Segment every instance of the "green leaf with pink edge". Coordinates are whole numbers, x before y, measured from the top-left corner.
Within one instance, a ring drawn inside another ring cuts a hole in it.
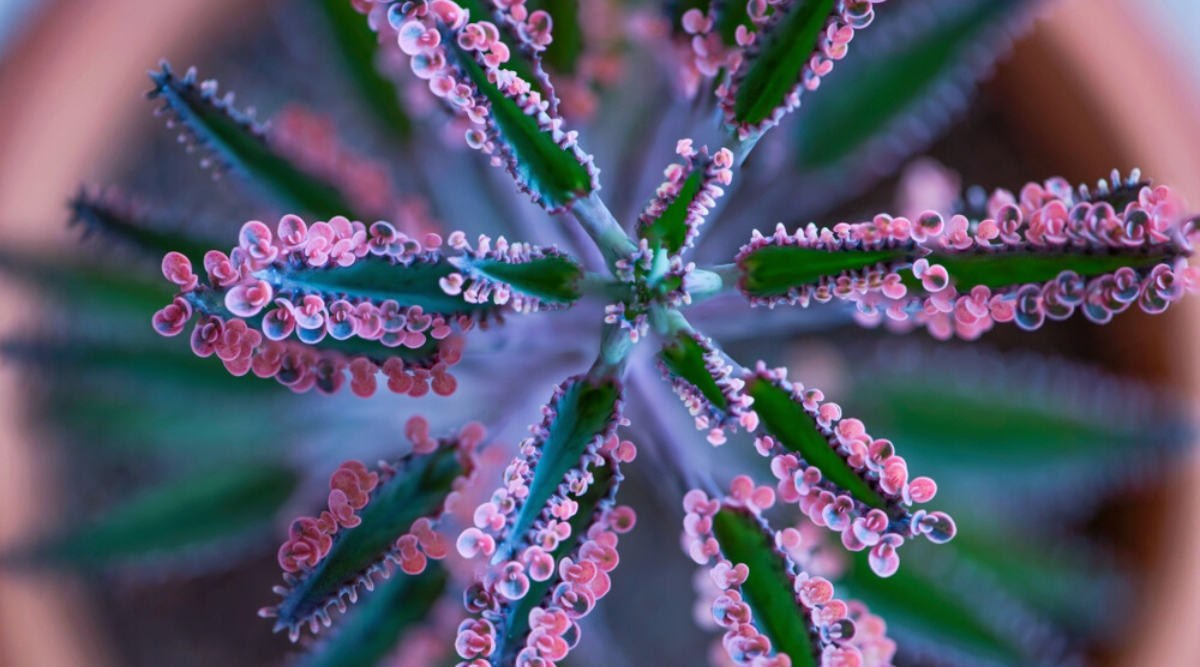
[[[681,252],[685,247],[689,230],[688,219],[688,210],[698,194],[705,176],[704,169],[695,168],[685,181],[679,193],[663,213],[649,225],[638,225],[637,229],[639,238],[647,240],[652,248],[665,248],[669,254],[675,255]]]
[[[819,426],[803,407],[795,401],[788,391],[761,377],[753,377],[748,379],[744,392],[754,398],[753,408],[760,418],[763,429],[772,436],[788,451],[798,454],[810,465],[819,468],[824,478],[869,507],[883,509],[888,507],[888,501],[862,479],[833,448],[825,434],[819,430]]]
[[[830,167],[853,155],[872,140],[894,130],[905,118],[944,114],[944,86],[949,85],[957,89],[973,88],[975,81],[987,71],[975,62],[969,65],[962,64],[963,56],[969,51],[972,58],[978,60],[982,51],[995,57],[997,49],[981,38],[1028,4],[1019,0],[969,0],[961,3],[919,3],[909,11],[915,16],[901,16],[906,7],[887,7],[888,12],[900,12],[889,25],[878,25],[875,30],[901,32],[890,37],[891,48],[859,49],[845,66],[844,74],[805,104],[798,112],[797,134],[799,163],[802,168],[815,169]],[[897,24],[902,18],[908,25]]]
[[[488,101],[490,112],[490,122],[494,123],[502,140],[516,157],[515,176],[520,184],[542,199],[548,209],[567,209],[576,199],[588,196],[594,189],[590,170],[581,163],[574,152],[559,145],[548,131],[543,130],[535,117],[526,113],[513,99],[506,96],[489,80],[485,71],[472,54],[461,49],[452,36],[445,39],[450,42],[447,51],[465,75]]]
[[[506,528],[504,541],[498,543],[492,562],[513,558],[519,546],[542,513],[551,497],[556,493],[569,471],[580,466],[584,455],[590,444],[613,429],[618,418],[623,391],[617,380],[577,378],[569,383],[561,397],[553,404],[556,414],[549,428],[549,434],[541,444],[542,453],[534,469],[529,491],[511,524]]]
[[[734,98],[733,123],[755,126],[770,118],[777,108],[784,106],[786,97],[800,81],[803,68],[818,47],[818,38],[836,4],[835,0],[793,0],[783,16],[769,29],[760,34],[757,54],[749,57],[738,76],[740,80]]]
[[[395,574],[387,581],[380,584],[372,595],[356,607],[340,625],[339,630],[331,639],[318,645],[296,663],[297,667],[375,667],[384,663],[388,656],[396,651],[398,643],[403,641],[407,632],[417,627],[429,617],[446,587],[448,576],[446,569],[437,564],[431,564],[424,572],[410,576]]]
[[[603,501],[610,497],[623,478],[611,465],[591,467],[594,479],[584,496],[573,499],[579,504],[578,511],[568,521],[571,527],[571,537],[561,542],[558,547],[551,555],[555,563],[561,563],[563,559],[571,556],[584,538],[589,527],[594,521]],[[529,631],[529,613],[535,607],[544,604],[547,594],[562,580],[557,572],[545,581],[530,580],[530,588],[526,595],[514,603],[504,625],[504,632],[498,636],[498,654],[503,655],[513,648],[512,655],[523,646]]]
[[[686,332],[679,332],[663,345],[657,356],[666,367],[670,374],[687,382],[699,390],[708,401],[719,410],[728,410],[728,401],[707,367],[704,357],[706,353],[694,337]]]
[[[215,548],[259,535],[273,522],[298,485],[299,476],[289,468],[265,465],[239,465],[157,487],[52,540],[30,547],[12,555],[22,561],[83,568],[185,558],[197,550]]]
[[[734,565],[745,564],[749,569],[748,577],[741,587],[743,598],[750,607],[754,624],[770,641],[774,652],[789,655],[793,667],[818,667],[821,663],[817,647],[811,642],[809,621],[805,610],[797,603],[786,557],[776,550],[772,533],[766,529],[759,518],[744,510],[724,506],[713,518],[712,531],[724,557]]]
[[[584,276],[583,267],[571,257],[564,255],[543,257],[520,263],[491,260],[475,260],[470,262],[470,269],[493,281],[506,284],[515,291],[553,305],[571,305],[582,296],[580,284]]]
[[[766,245],[752,250],[738,261],[738,265],[742,276],[739,286],[750,296],[767,298],[785,295],[793,288],[816,284],[823,278],[835,277],[844,272],[855,272],[881,264],[886,266],[910,262],[916,255],[913,250],[904,247],[869,250],[841,250],[833,251],[795,246]]]
[[[398,539],[408,533],[416,520],[423,518],[434,518],[440,515],[457,479],[467,472],[456,446],[439,446],[434,452],[407,456],[396,469],[396,474],[389,480],[380,482],[367,505],[359,513],[360,525],[337,531],[330,552],[315,566],[292,583],[274,612],[277,616],[276,630],[288,629],[295,634],[301,626],[362,584],[370,581],[374,573],[382,570],[384,561]]]

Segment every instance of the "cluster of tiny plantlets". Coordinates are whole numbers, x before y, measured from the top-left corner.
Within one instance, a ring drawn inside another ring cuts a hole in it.
[[[840,407],[799,373],[754,357],[734,359],[707,325],[750,317],[752,306],[834,311],[837,322],[971,341],[1000,326],[1032,330],[1078,314],[1099,324],[1132,307],[1156,314],[1200,287],[1200,271],[1188,264],[1198,232],[1175,193],[1133,171],[1088,188],[1057,179],[856,222],[727,221],[754,207],[756,145],[778,152],[801,143],[798,169],[806,183],[831,183],[828,200],[859,190],[934,137],[1034,11],[1024,0],[678,0],[658,5],[585,0],[312,0],[355,69],[352,80],[411,171],[465,146],[481,152],[549,215],[523,209],[498,230],[455,220],[447,200],[497,197],[490,172],[457,189],[445,172],[398,189],[387,164],[345,146],[326,118],[295,105],[264,125],[190,70],[181,77],[164,62],[149,94],[206,167],[249,183],[277,205],[274,217],[243,222],[229,253],[111,194],[81,193],[75,219],[127,245],[157,253],[172,290],[148,323],[165,338],[189,334],[191,353],[219,359],[229,375],[272,378],[293,391],[373,397],[381,384],[421,411],[402,426],[409,443],[373,467],[354,459],[297,476],[293,468],[245,467],[240,478],[197,488],[179,513],[239,488],[278,488],[268,500],[252,492],[239,512],[260,522],[305,503],[305,515],[274,525],[283,600],[259,610],[294,641],[325,626],[347,625],[301,658],[308,665],[456,665],[460,667],[554,667],[580,643],[600,599],[622,586],[621,544],[638,520],[618,494],[627,474],[653,479],[683,513],[682,550],[705,569],[697,580],[700,625],[723,633],[713,663],[774,667],[887,667],[904,655],[951,664],[1048,664],[1077,657],[1040,619],[1055,615],[994,585],[957,584],[918,562],[986,563],[990,549],[954,537],[980,515],[951,517],[921,463],[930,451],[919,432],[910,445],[902,418],[877,426],[850,410],[889,397],[888,370],[904,367],[915,393],[935,398],[949,385],[916,373],[930,364],[887,351],[860,363],[862,382]],[[1151,408],[1092,412],[1104,387],[1090,375],[1072,372],[1069,391],[1045,391],[1053,400],[1017,406],[1008,386],[963,385],[966,393],[998,392],[980,406],[946,400],[947,411],[989,425],[999,413],[1066,437],[1181,440]],[[662,68],[693,120],[661,124],[638,161],[588,154],[589,127],[622,100],[613,70],[632,65]],[[512,449],[499,436],[529,398],[522,374],[562,373],[531,432]],[[481,417],[448,399],[477,383],[503,388],[499,417]],[[703,441],[735,452],[751,475],[712,473],[697,463]],[[365,439],[355,418],[308,403],[315,418],[335,421],[338,442]],[[103,529],[42,549],[59,560],[78,557]],[[959,612],[960,588],[993,591],[987,613]],[[612,161],[655,178],[601,178],[599,165]],[[587,350],[583,367],[555,363],[558,350]],[[285,441],[305,425],[280,418],[270,437]],[[904,89],[876,92],[874,84],[903,68]],[[690,417],[701,434],[669,432],[675,414]],[[322,502],[301,491],[301,476],[321,488]],[[275,400],[254,421],[286,414]],[[836,76],[841,61],[866,83]],[[653,537],[663,549],[675,547],[674,532]],[[498,344],[490,333],[511,330],[517,340]],[[225,383],[226,377],[196,369],[203,382]],[[173,368],[192,368],[190,358],[172,355]],[[646,201],[635,213],[612,202]],[[184,546],[210,541],[185,531]],[[149,532],[154,519],[128,524]],[[661,400],[664,386],[682,405]]]

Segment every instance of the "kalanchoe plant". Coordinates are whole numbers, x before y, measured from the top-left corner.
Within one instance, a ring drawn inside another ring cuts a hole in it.
[[[303,502],[309,510],[277,531],[282,600],[259,611],[294,641],[338,620],[343,630],[305,656],[303,665],[380,664],[397,645],[409,664],[457,664],[461,667],[548,667],[562,662],[581,639],[581,622],[615,586],[620,542],[637,522],[633,508],[618,503],[621,483],[640,465],[684,511],[683,548],[694,561],[713,566],[699,581],[702,624],[723,630],[718,664],[886,666],[912,637],[914,654],[956,664],[1043,664],[1069,657],[1057,628],[1083,616],[1077,596],[1027,583],[1043,572],[995,550],[1012,526],[957,497],[955,523],[923,465],[944,418],[860,420],[798,374],[755,357],[734,359],[710,333],[749,318],[751,306],[836,310],[836,320],[970,340],[1010,323],[1026,331],[1078,314],[1100,324],[1132,306],[1156,314],[1200,286],[1200,272],[1188,266],[1197,230],[1175,194],[1133,172],[1087,188],[1055,178],[964,200],[936,174],[922,176],[952,194],[928,210],[885,212],[861,221],[792,224],[750,214],[789,192],[790,164],[769,175],[751,157],[755,146],[795,147],[803,183],[845,181],[808,209],[823,210],[919,148],[1027,22],[1033,3],[1014,0],[712,0],[681,0],[656,9],[600,0],[315,0],[369,110],[404,161],[410,193],[397,194],[387,165],[344,146],[326,119],[296,106],[264,125],[190,70],[181,77],[163,63],[150,92],[206,166],[251,185],[280,215],[246,222],[221,248],[110,193],[81,192],[72,209],[85,227],[158,256],[173,296],[122,271],[48,267],[2,258],[7,268],[50,287],[96,318],[121,316],[104,301],[162,301],[150,324],[163,337],[187,334],[199,362],[174,347],[128,338],[9,344],[8,354],[52,366],[66,354],[79,372],[144,373],[167,387],[146,409],[176,418],[200,391],[232,423],[246,410],[258,426],[289,404],[246,375],[272,379],[294,391],[373,397],[383,387],[454,427],[439,438],[425,417],[411,417],[402,428],[412,447],[373,467],[354,459],[300,475],[295,457],[237,467],[175,492],[159,491],[34,552],[42,558],[97,564],[127,553],[164,562],[198,545],[219,549],[222,525],[244,530]],[[1090,445],[1146,438],[1164,446],[1181,440],[1171,408],[1085,415],[1094,375],[1071,371],[1071,390],[1032,407],[993,387],[949,385],[925,352],[879,353],[847,405],[906,406],[908,380],[989,425],[983,458],[1033,440],[1073,467]],[[611,159],[629,169],[610,199],[587,139],[602,135],[604,104],[622,104],[615,68],[655,56],[693,108],[639,149]],[[435,172],[443,142],[479,150],[551,217],[513,208],[483,174]],[[491,439],[529,399],[530,381],[544,372],[560,374],[540,420],[513,453]],[[475,385],[503,386],[500,409],[474,423],[438,403]],[[496,230],[433,215],[464,192],[495,205]],[[728,447],[755,476],[713,475],[695,463],[701,441]],[[365,424],[313,405],[312,422],[334,422],[341,442]],[[314,426],[290,417],[252,440],[287,440]],[[301,477],[319,480],[321,503],[296,490]],[[671,431],[675,413],[689,415],[700,434]],[[920,538],[926,544],[901,569],[900,548]],[[949,583],[925,560],[932,557],[959,574]],[[650,435],[637,447],[619,431],[628,426]],[[989,591],[986,605],[970,604],[964,589]],[[912,374],[889,394],[888,371]],[[1116,468],[1128,453],[1113,443],[1108,464]],[[845,58],[861,82],[832,71]],[[616,206],[639,198],[649,200],[637,213]],[[729,342],[742,343],[759,333],[746,326]],[[1053,485],[1029,479],[1030,498]],[[505,342],[482,330],[516,330]],[[662,401],[667,386],[683,405]]]

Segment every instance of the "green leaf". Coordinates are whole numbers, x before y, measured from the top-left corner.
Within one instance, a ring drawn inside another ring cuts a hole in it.
[[[511,167],[518,184],[543,199],[548,209],[568,208],[576,199],[592,192],[592,179],[588,168],[581,164],[572,151],[559,146],[549,134],[541,129],[535,117],[525,113],[515,101],[505,95],[489,80],[484,70],[476,61],[472,53],[463,52],[452,35],[443,38],[449,43],[448,51],[465,75],[488,101],[490,107],[489,122],[493,124],[514,154],[515,162]],[[515,71],[520,75],[520,68],[511,67]],[[537,78],[525,80],[534,82]]]
[[[438,564],[432,562],[423,573],[411,576],[396,573],[387,581],[377,585],[377,590],[355,609],[331,639],[321,644],[297,663],[299,667],[377,667],[395,650],[406,632],[418,625],[429,616],[445,588],[448,578],[446,570]]]
[[[410,139],[412,132],[412,122],[400,102],[396,84],[379,73],[376,65],[379,55],[379,37],[369,26],[365,15],[358,13],[350,2],[342,0],[315,0],[323,11],[346,67],[346,71],[352,78],[356,88],[373,114],[392,135],[402,140]]]
[[[725,558],[734,564],[745,564],[749,569],[748,579],[741,586],[743,598],[750,607],[755,626],[770,639],[773,651],[790,656],[793,667],[817,667],[820,663],[811,639],[809,623],[803,608],[796,601],[786,559],[775,549],[773,535],[763,527],[759,519],[744,511],[727,507],[721,509],[713,518],[713,533]]]
[[[929,381],[877,378],[859,385],[848,402],[858,414],[871,414],[872,421],[920,451],[926,451],[955,464],[977,462],[986,465],[1005,461],[1024,465],[1065,455],[1098,456],[1103,452],[1126,448],[1150,438],[1157,439],[1152,431],[1140,437],[1137,431],[1113,428],[1089,417],[1022,400],[1020,393],[1007,396],[995,392],[973,393],[966,389],[951,388]]]
[[[594,479],[584,496],[575,498],[579,505],[578,512],[568,520],[571,527],[571,537],[563,541],[551,555],[555,563],[561,563],[563,558],[569,557],[579,546],[589,527],[595,519],[597,510],[621,480],[611,465],[591,467]],[[524,597],[517,601],[507,610],[503,633],[498,641],[497,654],[502,656],[508,653],[514,653],[522,647],[529,632],[529,613],[534,607],[542,605],[551,589],[561,581],[557,573],[543,582],[530,580],[530,588]]]
[[[893,31],[918,32],[889,38],[897,47],[856,51],[841,76],[800,109],[798,127],[799,159],[803,168],[822,168],[831,166],[863,147],[869,140],[894,127],[898,120],[918,111],[925,102],[942,108],[942,101],[931,101],[939,89],[955,76],[966,79],[968,72],[984,70],[976,64],[965,65],[961,62],[969,49],[977,59],[980,47],[981,37],[998,21],[1005,18],[1021,3],[1017,0],[976,0],[934,9],[924,6],[915,8],[927,15],[934,14],[936,19],[917,20],[906,16],[907,25],[893,27]]]
[[[802,69],[817,48],[818,38],[835,5],[835,0],[794,0],[783,16],[759,37],[761,44],[756,56],[749,58],[739,73],[733,108],[733,122],[738,124],[757,125],[771,117],[775,109],[784,105],[785,97],[799,82]]]
[[[512,556],[542,513],[551,496],[556,493],[568,471],[579,466],[590,443],[607,432],[613,426],[622,392],[619,384],[611,380],[592,380],[581,378],[571,382],[553,406],[556,411],[547,436],[541,446],[542,453],[535,467],[528,494],[512,523],[505,533],[506,537],[497,547],[493,562],[498,562]]]
[[[1073,271],[1086,278],[1109,274],[1122,267],[1145,268],[1172,261],[1171,256],[1164,252],[1148,253],[1138,250],[1125,254],[1101,254],[1020,252],[1007,251],[987,254],[957,254],[935,253],[927,258],[931,265],[938,264],[946,268],[956,289],[962,294],[976,286],[982,285],[993,289],[1013,285],[1049,282],[1065,271]]]
[[[97,566],[144,558],[185,555],[190,550],[217,544],[232,538],[243,537],[269,525],[297,486],[298,476],[290,470],[276,466],[238,466],[158,487],[51,542],[35,548],[34,553],[49,562],[75,566]]]
[[[766,379],[757,376],[749,379],[745,389],[747,394],[754,398],[754,409],[761,419],[762,427],[777,440],[787,450],[797,454],[809,464],[821,470],[823,477],[869,507],[883,509],[887,507],[887,501],[861,478],[834,449],[829,440],[803,406],[795,402],[789,392]]]
[[[661,348],[658,356],[671,374],[686,381],[698,389],[713,406],[722,411],[728,410],[728,402],[714,378],[707,368],[704,357],[706,351],[688,332],[679,332]]]
[[[853,566],[837,585],[844,596],[862,601],[876,614],[887,620],[889,629],[902,637],[906,635],[919,637],[935,646],[953,649],[978,657],[1012,666],[1028,664],[1024,651],[996,632],[983,620],[972,606],[945,591],[945,587],[917,572],[915,568],[904,568],[885,580],[871,573],[865,551],[852,555]]]
[[[651,246],[665,248],[669,254],[677,254],[683,250],[689,229],[687,222],[688,207],[698,195],[704,176],[704,170],[696,167],[685,181],[678,195],[661,215],[649,225],[638,224],[638,237],[647,240]]]
[[[391,299],[403,306],[419,306],[427,312],[451,314],[484,310],[489,306],[468,304],[461,295],[453,296],[446,294],[438,282],[457,270],[444,256],[432,262],[419,260],[407,265],[394,263],[374,256],[367,256],[348,267],[330,266],[315,269],[307,267],[272,268],[255,274],[275,285],[278,290],[293,290],[299,293],[319,292],[351,299],[368,299],[376,303]]]
[[[737,46],[736,33],[738,26],[745,25],[748,29],[753,29],[748,10],[748,3],[741,0],[717,0],[719,5],[717,18],[715,22],[715,29],[721,36],[724,43],[729,46]]]
[[[73,217],[72,222],[83,225],[88,232],[95,231],[128,245],[143,251],[157,259],[169,252],[176,251],[182,253],[197,267],[202,266],[205,253],[216,246],[194,237],[170,223],[145,219],[130,212],[129,207],[119,205],[111,195],[95,197],[82,193],[70,201]]]
[[[492,260],[478,261],[470,263],[471,269],[494,281],[507,284],[517,292],[537,298],[544,302],[555,304],[570,305],[581,297],[580,282],[585,274],[582,266],[569,256],[549,256],[520,263],[512,263]]]
[[[553,39],[542,54],[543,60],[553,72],[569,75],[576,74],[579,59],[584,50],[584,37],[580,23],[579,8],[579,0],[531,0],[526,3],[529,11],[544,10],[550,15],[553,21],[552,35]]]
[[[147,323],[150,316],[165,304],[170,303],[175,291],[172,286],[161,279],[155,280],[146,279],[126,266],[119,269],[99,264],[70,263],[28,254],[19,257],[0,251],[0,270],[26,283],[31,287],[68,306],[73,314],[86,314],[90,318],[94,316],[139,316]]]
[[[295,584],[278,607],[278,622],[275,629],[295,628],[321,611],[346,589],[354,589],[361,576],[370,576],[369,571],[378,565],[398,538],[407,533],[418,518],[438,516],[456,478],[465,473],[457,448],[444,446],[431,453],[409,457],[390,480],[380,483],[369,503],[360,513],[361,524],[354,528],[340,530],[335,537],[331,550],[319,564]]]
[[[165,104],[194,135],[198,143],[213,150],[229,167],[261,186],[292,212],[306,212],[323,219],[341,215],[358,220],[370,219],[354,212],[345,197],[335,186],[307,174],[270,149],[262,131],[248,116],[237,111],[224,101],[216,99],[216,88],[206,89],[196,83],[194,70],[182,79],[176,77],[165,61],[162,71],[150,73],[156,87],[146,95],[150,99],[163,99]]]
[[[750,252],[739,260],[739,266],[744,276],[739,286],[749,295],[763,298],[786,295],[791,288],[815,284],[823,277],[834,277],[846,271],[857,271],[880,264],[887,265],[911,260],[914,251],[904,248],[874,250],[832,251],[794,246],[767,245]]]

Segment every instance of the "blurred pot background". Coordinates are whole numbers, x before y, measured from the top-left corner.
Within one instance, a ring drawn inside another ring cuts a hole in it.
[[[227,0],[93,0],[87,3],[0,0],[0,247],[13,254],[26,250],[66,252],[76,235],[65,228],[66,202],[82,183],[102,183],[143,154],[146,137],[159,130],[140,94],[149,86],[143,72],[164,56],[181,65],[204,58],[214,46],[250,38],[265,3]],[[1190,0],[1066,0],[1055,4],[987,86],[978,103],[1039,170],[1030,179],[1061,175],[1074,182],[1092,182],[1115,166],[1125,170],[1135,166],[1178,189],[1193,205],[1200,205],[1200,115],[1200,45],[1188,36],[1200,30],[1200,7]],[[1147,576],[1110,664],[1152,667],[1200,664],[1200,571],[1192,554],[1200,553],[1200,464],[1194,454],[1151,492],[1140,494],[1114,521],[1120,534],[1127,535]],[[126,644],[150,641],[114,636],[116,624],[95,615],[106,607],[88,587],[66,575],[0,573],[0,664],[17,666],[124,665]],[[54,525],[61,515],[61,489],[70,484],[59,452],[45,445],[23,404],[27,388],[18,367],[5,363],[0,374],[0,550]],[[1200,420],[1200,306],[1192,300],[1160,317],[1126,314],[1098,333],[1102,357],[1117,371],[1186,390]],[[27,325],[37,305],[19,286],[0,282],[0,338]],[[230,609],[231,624],[254,626],[250,632],[265,633],[244,609]],[[183,616],[202,603],[175,606]]]

